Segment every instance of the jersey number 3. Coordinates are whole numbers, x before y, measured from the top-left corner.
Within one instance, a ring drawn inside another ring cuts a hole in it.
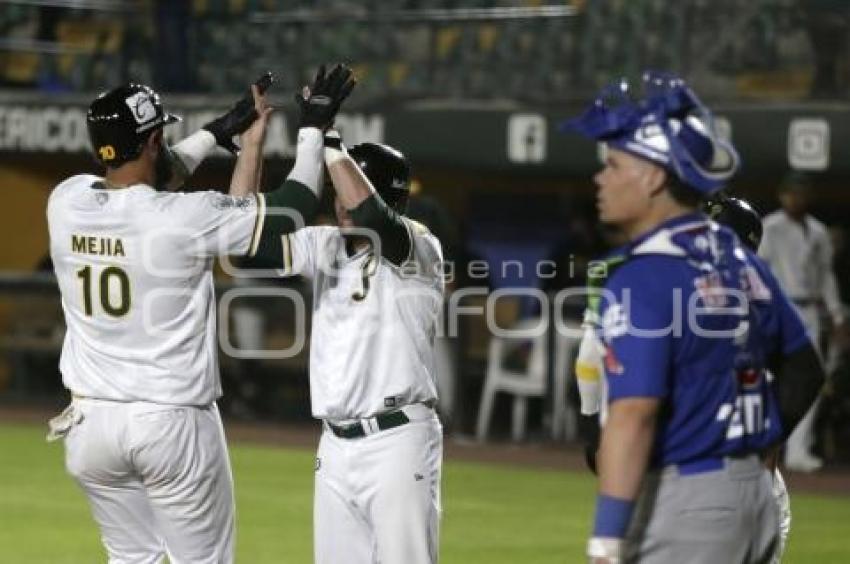
[[[98,279],[100,302],[103,311],[112,317],[120,317],[126,315],[130,308],[131,303],[130,294],[130,283],[129,278],[125,271],[115,265],[103,269]],[[77,277],[81,279],[83,286],[83,298],[85,314],[91,317],[93,313],[92,294],[92,267],[87,266],[77,271]],[[113,303],[113,294],[110,294],[110,284],[117,284],[119,288],[120,300],[117,304]]]

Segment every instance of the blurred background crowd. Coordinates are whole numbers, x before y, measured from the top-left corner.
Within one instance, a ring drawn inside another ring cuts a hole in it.
[[[577,0],[548,3],[538,0],[37,0],[5,2],[0,15],[1,38],[0,79],[4,87],[37,89],[52,92],[98,90],[120,78],[152,83],[169,92],[222,93],[239,91],[259,70],[274,67],[281,71],[284,89],[297,87],[316,64],[330,60],[351,60],[364,80],[359,93],[361,102],[409,101],[423,98],[504,99],[541,104],[560,104],[566,99],[586,97],[615,73],[634,73],[648,67],[673,70],[689,77],[699,92],[714,99],[763,99],[846,98],[848,6],[842,0],[689,0],[671,3],[664,0]]]
[[[749,199],[764,216],[780,207],[778,188],[798,185],[804,209],[829,227],[825,261],[809,268],[833,270],[841,303],[850,303],[848,112],[850,108],[850,4],[841,0],[584,0],[549,2],[538,0],[11,0],[0,3],[0,362],[0,402],[60,402],[64,399],[57,363],[64,328],[58,296],[48,260],[44,208],[51,188],[66,175],[97,170],[85,148],[50,142],[51,135],[74,135],[76,114],[96,93],[128,80],[148,83],[164,94],[165,104],[192,111],[226,107],[262,71],[273,70],[279,78],[274,90],[283,116],[291,112],[290,97],[322,62],[343,60],[353,64],[360,82],[348,106],[348,129],[355,138],[389,142],[408,154],[416,176],[410,215],[428,225],[441,240],[449,263],[449,293],[463,306],[484,308],[487,296],[467,289],[508,290],[492,309],[499,327],[510,327],[542,314],[539,305],[509,289],[535,289],[552,296],[564,288],[584,286],[588,263],[617,241],[597,223],[592,175],[599,164],[592,149],[559,138],[558,121],[574,113],[603,85],[620,76],[636,77],[645,67],[680,73],[718,114],[742,153],[745,168],[730,192]],[[455,334],[441,340],[442,409],[451,433],[526,439],[574,438],[576,397],[571,388],[571,343],[550,332],[542,340],[515,340],[492,335],[483,310],[457,317]],[[225,411],[232,417],[273,421],[307,420],[306,349],[286,359],[242,360],[222,355]],[[845,358],[846,330],[814,289],[818,307],[831,379],[816,422],[815,453],[833,463],[850,462],[850,366]],[[236,345],[282,350],[295,340],[290,304],[246,301],[230,315]],[[485,380],[516,373],[540,383],[521,394],[511,389],[497,397],[491,419],[476,421]],[[188,188],[226,187],[233,161],[219,157],[202,166]],[[266,187],[284,178],[292,159],[285,149],[268,157]],[[511,417],[511,395],[531,400],[523,421]],[[583,305],[569,301],[556,305],[565,319],[579,319]],[[301,281],[263,281],[307,291]],[[240,283],[220,274],[220,292]],[[27,137],[33,124],[43,124],[43,137]],[[275,134],[292,137],[292,126],[285,122]]]

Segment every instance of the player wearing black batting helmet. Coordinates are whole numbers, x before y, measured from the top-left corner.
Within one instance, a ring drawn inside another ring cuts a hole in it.
[[[238,155],[238,148],[232,139],[247,130],[258,117],[254,107],[253,96],[250,91],[223,113],[202,126],[200,130],[173,146],[165,141],[161,129],[182,119],[165,111],[158,93],[148,86],[136,83],[128,83],[101,94],[90,104],[87,114],[87,129],[96,160],[109,169],[117,169],[130,162],[142,158],[145,153],[145,146],[150,143],[153,154],[155,174],[152,184],[155,189],[177,189],[217,145]],[[273,82],[272,73],[265,73],[254,83],[259,93],[263,94]]]
[[[748,201],[739,198],[721,195],[704,202],[703,211],[713,220],[732,229],[744,243],[748,245],[752,251],[757,250],[762,238],[763,228],[760,215]]]
[[[703,211],[713,220],[732,229],[745,244],[754,252],[758,250],[763,234],[763,225],[761,216],[750,203],[742,199],[728,196],[722,193],[704,202]],[[791,510],[789,494],[785,481],[777,465],[778,451],[774,451],[765,454],[765,465],[773,472],[773,493],[780,515],[780,540],[776,551],[773,557],[772,563],[777,564],[781,561],[790,532],[791,520]]]
[[[386,204],[399,214],[406,213],[410,190],[410,167],[404,155],[399,151],[387,145],[374,143],[362,143],[351,148],[348,153],[364,173]]]
[[[64,384],[72,395],[71,405],[49,423],[49,440],[64,439],[68,472],[88,496],[110,562],[179,562],[231,564],[234,560],[235,525],[232,472],[216,401],[222,392],[215,348],[216,310],[195,305],[215,303],[212,256],[259,256],[266,262],[283,259],[282,238],[299,227],[295,218],[312,218],[318,208],[323,152],[323,134],[353,86],[351,70],[339,64],[333,72],[331,85],[318,79],[301,99],[295,163],[283,183],[276,189],[257,194],[269,116],[272,110],[262,93],[272,80],[267,73],[251,86],[251,94],[170,149],[161,129],[175,119],[164,111],[154,90],[140,85],[123,85],[91,102],[88,123],[97,159],[107,167],[103,176],[78,173],[53,188],[47,206],[51,257],[62,298],[68,328],[60,364]],[[235,134],[243,144],[226,194],[214,190],[159,194],[161,164],[191,172],[217,145],[235,151]],[[189,272],[177,272],[173,265],[197,265]],[[166,426],[155,413],[174,414]],[[180,161],[166,164],[165,150]],[[349,167],[365,182],[359,169],[352,163]],[[123,439],[132,434],[132,445]]]
[[[151,134],[168,124],[180,121],[179,117],[164,111],[159,94],[149,87],[141,84],[130,83],[118,87],[102,94],[91,103],[87,115],[87,124],[89,135],[97,160],[107,167],[114,168],[139,157],[145,142]]]
[[[307,226],[282,237],[283,276],[300,275],[312,280],[314,303],[310,363],[312,416],[325,422],[318,449],[314,488],[314,563],[319,564],[369,564],[375,562],[415,564],[436,564],[439,551],[440,479],[442,460],[442,427],[434,410],[437,400],[436,356],[433,336],[443,301],[442,252],[439,240],[424,227],[404,215],[408,203],[410,170],[402,153],[383,144],[365,143],[346,149],[338,132],[329,128],[324,137],[324,162],[335,193],[334,208],[338,226]],[[334,265],[335,275],[326,277],[320,265]],[[357,507],[371,507],[365,515]]]

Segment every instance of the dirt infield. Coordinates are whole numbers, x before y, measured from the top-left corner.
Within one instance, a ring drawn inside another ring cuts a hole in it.
[[[562,443],[533,443],[523,444],[501,443],[478,443],[468,438],[451,436],[445,440],[445,458],[455,460],[541,469],[585,471],[582,451],[574,445]],[[320,424],[268,424],[225,421],[225,428],[229,441],[250,444],[315,449],[321,429]],[[783,472],[789,487],[793,491],[817,494],[850,496],[850,468],[829,466],[816,474]],[[47,408],[26,406],[25,407],[0,405],[0,422],[43,424],[55,413]]]

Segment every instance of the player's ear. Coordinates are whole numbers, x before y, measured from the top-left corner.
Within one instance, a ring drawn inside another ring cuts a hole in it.
[[[646,160],[640,160],[636,159],[636,164],[640,169],[637,179],[641,192],[647,197],[655,197],[664,190],[668,179],[667,173],[663,168],[652,163]]]
[[[664,191],[668,180],[668,172],[659,166],[650,164],[646,172],[645,182],[647,183],[648,190],[648,194],[653,197]]]
[[[163,141],[163,129],[158,129],[150,135],[145,143],[146,149],[151,151],[154,154],[158,153],[161,145]]]

